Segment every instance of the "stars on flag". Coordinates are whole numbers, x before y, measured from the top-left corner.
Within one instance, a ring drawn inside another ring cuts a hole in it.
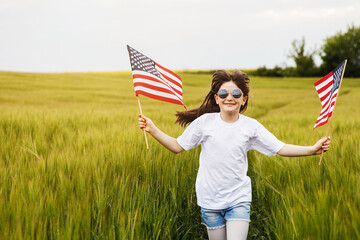
[[[131,66],[133,71],[136,70],[144,71],[152,74],[160,78],[161,78],[158,72],[156,71],[155,66],[155,62],[149,58],[142,54],[136,50],[130,47],[129,48]]]
[[[333,81],[333,85],[331,94],[333,94],[339,87],[340,82],[341,80],[342,74],[344,67],[344,61],[343,63],[339,65],[336,69],[333,70],[333,74],[334,78]]]

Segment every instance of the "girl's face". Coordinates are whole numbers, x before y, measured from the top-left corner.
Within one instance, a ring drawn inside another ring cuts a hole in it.
[[[214,95],[216,102],[219,106],[220,107],[220,111],[224,113],[234,113],[238,114],[240,110],[241,106],[242,106],[246,103],[247,97],[248,96],[243,96],[243,94],[241,90],[237,86],[233,81],[229,81],[222,84],[217,94]],[[239,90],[240,90],[241,96],[240,98],[235,98],[239,96]],[[226,92],[226,90],[228,94],[225,98]],[[225,93],[224,95],[219,93]]]

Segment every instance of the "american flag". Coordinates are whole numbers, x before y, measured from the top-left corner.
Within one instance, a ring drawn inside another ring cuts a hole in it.
[[[151,98],[163,101],[181,105],[185,106],[183,102],[182,81],[178,75],[155,62],[151,59],[129,46],[127,44],[127,47],[129,54],[132,71],[133,79],[134,86],[136,95],[140,94]]]
[[[320,115],[317,120],[314,126],[314,129],[327,123],[329,118],[333,115],[333,113],[340,86],[341,81],[344,71],[346,64],[346,60],[345,60],[331,72],[321,79],[314,83],[317,92],[319,96],[321,102],[322,108]]]

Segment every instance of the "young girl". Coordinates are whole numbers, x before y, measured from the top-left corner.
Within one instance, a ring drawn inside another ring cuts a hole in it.
[[[248,102],[250,78],[244,73],[238,70],[232,73],[219,69],[213,76],[211,89],[200,107],[192,110],[177,113],[177,122],[183,126],[189,125],[182,134],[176,139],[167,135],[157,128],[151,120],[143,115],[139,115],[139,127],[152,135],[155,139],[172,152],[177,153],[191,149],[201,144],[200,163],[196,183],[197,204],[201,207],[202,223],[207,227],[209,239],[246,239],[250,220],[251,186],[251,182],[247,174],[248,167],[247,152],[254,149],[268,156],[277,155],[292,157],[314,155],[329,150],[330,139],[325,137],[319,140],[312,146],[301,146],[286,144],[280,141],[257,121],[241,114],[246,110]]]

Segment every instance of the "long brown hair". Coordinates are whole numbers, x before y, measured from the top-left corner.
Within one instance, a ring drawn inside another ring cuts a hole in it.
[[[206,113],[220,112],[220,109],[215,100],[214,96],[219,90],[223,83],[227,82],[232,81],[243,91],[244,97],[247,96],[246,103],[241,107],[239,112],[242,113],[246,110],[248,103],[249,93],[250,89],[249,82],[250,84],[250,79],[246,73],[236,70],[233,72],[229,72],[225,70],[218,70],[213,74],[212,79],[211,88],[200,107],[188,111],[178,112],[175,114],[177,118],[176,122],[185,127],[188,124],[200,116]]]

